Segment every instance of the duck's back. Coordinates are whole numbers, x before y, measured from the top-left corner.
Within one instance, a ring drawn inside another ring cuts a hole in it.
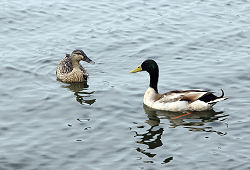
[[[73,68],[73,66],[72,61],[68,53],[67,55],[66,53],[66,57],[59,63],[57,67],[56,74],[58,79],[63,80],[65,77],[66,76],[70,73],[72,72]]]

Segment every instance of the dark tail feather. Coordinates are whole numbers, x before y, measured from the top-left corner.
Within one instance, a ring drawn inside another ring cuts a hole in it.
[[[209,102],[208,103],[212,105],[216,104],[219,100],[220,101],[228,99],[227,97],[224,97],[224,92],[221,88],[222,94],[220,97],[216,97],[218,98]]]
[[[212,93],[210,92],[206,94],[199,98],[199,100],[203,101],[207,103],[215,103],[219,101],[221,100],[219,99],[224,100],[228,98],[224,98],[224,92],[221,88],[222,94],[222,95],[218,97],[219,96],[216,96]]]
[[[219,97],[217,98],[221,98],[224,97],[224,93],[223,89],[221,89],[222,93],[223,94]]]

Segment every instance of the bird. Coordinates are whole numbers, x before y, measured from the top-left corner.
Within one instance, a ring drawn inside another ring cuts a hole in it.
[[[86,54],[81,50],[79,49],[77,49],[73,51],[71,55],[70,54],[66,54],[65,58],[58,64],[56,72],[57,79],[63,82],[69,83],[74,82],[84,82],[88,80],[89,75],[87,71],[80,63],[80,61],[84,61],[90,63],[90,64],[94,64],[95,62],[88,58]]]
[[[212,108],[217,102],[228,99],[228,98],[224,97],[224,92],[221,88],[222,94],[223,95],[219,96],[219,97],[213,94],[215,92],[204,90],[194,90],[196,89],[188,90],[180,90],[170,91],[163,94],[159,94],[158,92],[158,88],[159,68],[157,64],[154,60],[148,59],[143,62],[140,66],[130,72],[133,73],[137,73],[135,72],[145,71],[149,73],[150,78],[150,82],[149,87],[145,93],[144,96],[144,104],[149,107],[158,110],[162,110],[175,112],[182,111],[202,111],[211,110]]]

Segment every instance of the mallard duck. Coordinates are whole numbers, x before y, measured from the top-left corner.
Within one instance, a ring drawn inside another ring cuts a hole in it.
[[[89,75],[86,69],[79,63],[81,60],[93,64],[95,63],[90,59],[89,59],[85,53],[81,50],[76,49],[76,50],[73,51],[71,55],[70,54],[66,54],[65,58],[59,63],[57,67],[56,74],[58,79],[64,82],[82,82],[87,81]]]
[[[159,94],[158,91],[157,84],[158,86],[159,69],[157,63],[153,60],[146,60],[137,68],[131,71],[131,73],[134,73],[142,71],[146,71],[149,73],[150,77],[150,83],[149,87],[145,93],[144,98],[144,104],[149,107],[155,109],[159,110],[174,111],[203,111],[212,109],[212,106],[216,104],[219,101],[225,100],[228,98],[224,97],[224,93],[222,89],[222,94],[219,98],[213,94],[214,92],[203,90],[182,90],[170,91],[166,93],[162,94]]]

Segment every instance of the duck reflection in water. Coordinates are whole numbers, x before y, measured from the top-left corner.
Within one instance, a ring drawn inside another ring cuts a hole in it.
[[[213,131],[213,127],[207,126],[205,126],[207,123],[217,121],[215,120],[219,120],[221,121],[225,120],[228,115],[223,115],[223,112],[215,112],[214,110],[187,112],[175,112],[161,111],[149,108],[145,104],[144,107],[145,112],[148,116],[149,120],[147,120],[147,123],[152,126],[157,126],[160,124],[160,120],[163,119],[168,119],[171,123],[169,127],[174,128],[178,126],[184,126],[182,127],[187,128],[191,131],[196,131],[213,132],[217,133],[219,135],[226,135],[226,133],[214,130]]]
[[[174,128],[180,126],[187,128],[191,131],[196,132],[198,131],[203,132],[213,132],[219,135],[225,135],[228,133],[215,130],[213,130],[213,127],[205,124],[208,124],[218,120],[222,121],[226,120],[228,115],[224,115],[223,112],[216,112],[213,110],[198,112],[172,112],[155,110],[148,107],[144,104],[144,109],[149,119],[145,122],[151,127],[144,133],[140,133],[141,129],[146,127],[144,126],[137,126],[135,131],[137,143],[147,145],[147,149],[141,149],[139,146],[136,150],[141,153],[151,158],[158,154],[152,153],[152,149],[155,149],[163,145],[161,138],[164,131],[164,127],[160,126],[161,120],[168,119],[170,122],[170,128]],[[174,157],[168,157],[161,163],[167,163],[171,161]]]
[[[67,83],[67,85],[63,85],[60,87],[67,88],[71,91],[74,92],[75,97],[76,95],[76,100],[81,104],[86,104],[91,105],[97,100],[95,99],[91,99],[92,95],[95,91],[88,92],[88,90],[87,92],[89,86],[88,86],[87,82],[82,82],[78,83],[77,82],[73,83]]]

